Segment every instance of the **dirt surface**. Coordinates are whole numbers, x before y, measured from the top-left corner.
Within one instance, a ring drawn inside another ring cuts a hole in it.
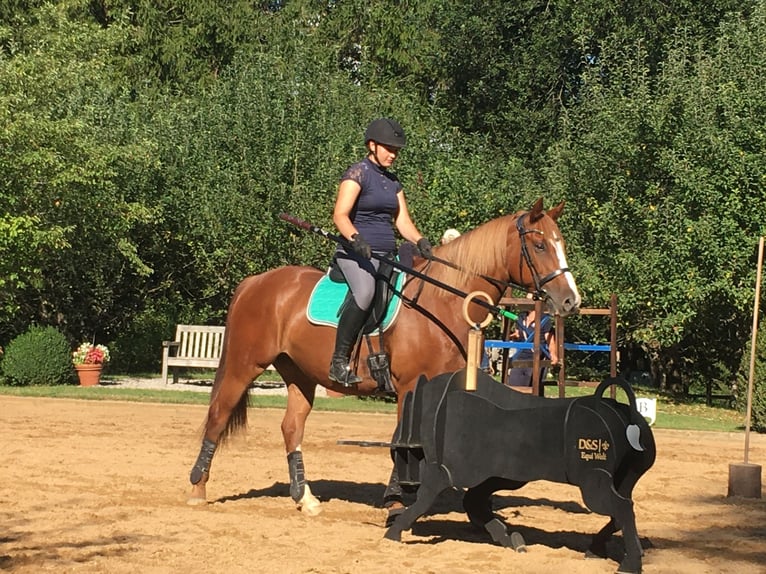
[[[383,539],[385,512],[379,505],[391,466],[386,449],[336,445],[338,439],[388,440],[395,424],[393,415],[312,413],[303,446],[307,474],[314,492],[323,503],[323,512],[313,519],[296,511],[288,494],[286,461],[280,434],[281,410],[250,410],[250,431],[217,453],[208,487],[208,506],[187,507],[188,474],[198,452],[205,407],[0,397],[0,430],[3,458],[3,485],[0,489],[0,570],[23,573],[54,572],[89,573],[227,573],[254,572],[315,573],[473,573],[477,572],[570,573],[615,573],[623,544],[617,535],[607,560],[586,560],[583,555],[591,537],[607,520],[584,509],[578,489],[570,486],[541,482],[495,496],[496,510],[525,537],[529,549],[524,555],[490,544],[484,534],[470,525],[461,511],[459,493],[449,493],[397,543]],[[744,434],[655,431],[659,461],[639,483],[634,494],[639,532],[645,545],[644,573],[766,573],[766,502],[762,499],[726,498],[730,464],[744,461]],[[750,463],[766,463],[766,436],[750,435]]]

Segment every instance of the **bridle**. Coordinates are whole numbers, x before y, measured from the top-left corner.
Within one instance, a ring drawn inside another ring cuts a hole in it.
[[[545,298],[545,293],[542,288],[543,286],[557,277],[569,271],[569,267],[559,268],[542,277],[535,266],[527,246],[526,236],[531,233],[535,233],[545,236],[544,232],[538,229],[528,229],[524,227],[523,222],[524,218],[530,213],[526,212],[519,216],[516,222],[516,227],[519,234],[521,251],[524,260],[531,272],[534,284],[535,290],[534,294],[535,298]]]
[[[545,298],[546,295],[542,288],[546,284],[556,278],[556,277],[569,271],[568,267],[558,269],[541,278],[540,274],[535,266],[527,246],[526,235],[532,233],[536,233],[545,236],[544,232],[538,229],[528,229],[523,226],[523,220],[530,212],[524,212],[516,219],[516,228],[518,232],[520,241],[520,245],[523,261],[529,268],[532,276],[535,289],[533,294],[536,299]],[[487,281],[498,289],[502,293],[508,288],[514,288],[526,291],[530,286],[502,280],[481,274],[477,274],[463,268],[450,261],[440,258],[436,256],[432,256],[426,264],[426,272],[433,261],[450,267],[454,269],[476,275]],[[522,271],[520,262],[520,277]]]

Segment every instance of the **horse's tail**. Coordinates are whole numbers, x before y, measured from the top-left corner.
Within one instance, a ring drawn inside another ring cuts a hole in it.
[[[218,444],[223,444],[232,436],[246,429],[247,425],[247,410],[250,405],[249,386],[242,393],[232,411],[218,440]],[[211,406],[218,403],[218,395],[222,389],[222,375],[225,358],[225,353],[224,351],[211,391]]]
[[[247,411],[250,404],[249,390],[245,390],[242,394],[237,404],[232,411],[231,415],[219,439],[219,443],[225,442],[230,437],[246,429],[247,425]]]

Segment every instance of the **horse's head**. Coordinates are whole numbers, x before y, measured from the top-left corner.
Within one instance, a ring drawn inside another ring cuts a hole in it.
[[[568,268],[565,252],[565,243],[556,221],[563,211],[564,202],[545,212],[542,199],[538,199],[529,211],[520,213],[516,218],[516,229],[520,246],[520,256],[518,260],[519,282],[537,295],[546,299],[548,313],[566,316],[577,312],[581,303],[581,298],[573,276]]]

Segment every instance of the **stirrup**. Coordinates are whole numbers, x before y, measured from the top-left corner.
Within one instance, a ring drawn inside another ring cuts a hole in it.
[[[362,382],[362,379],[351,370],[350,365],[346,362],[333,360],[330,365],[329,374],[328,376],[329,380],[347,387],[354,386]]]

